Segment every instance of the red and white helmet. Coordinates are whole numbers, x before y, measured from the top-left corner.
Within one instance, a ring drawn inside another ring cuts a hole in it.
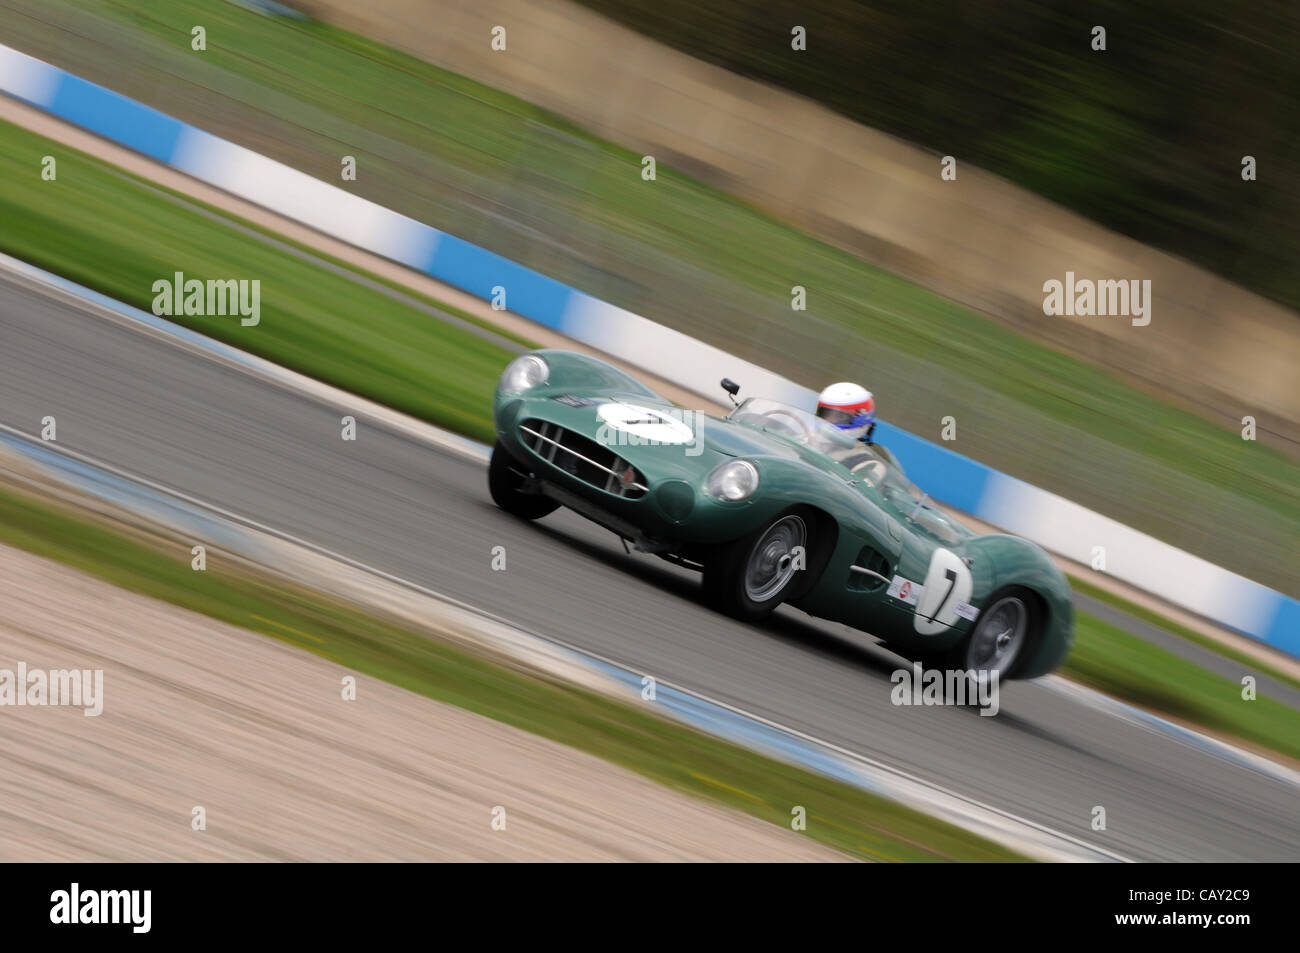
[[[860,385],[848,382],[841,382],[829,386],[820,393],[816,414],[838,428],[845,430],[870,426],[874,421],[874,399],[872,393]]]

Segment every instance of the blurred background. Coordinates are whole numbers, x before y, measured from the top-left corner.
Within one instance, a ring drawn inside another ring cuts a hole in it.
[[[857,121],[942,153],[953,154],[1131,237],[1182,257],[1293,308],[1300,303],[1300,280],[1293,269],[1300,246],[1300,159],[1296,153],[1300,114],[1293,91],[1300,87],[1300,12],[1294,4],[1157,0],[1140,5],[1114,0],[1080,4],[1025,0],[922,2],[736,0],[705,4],[676,0],[647,4],[616,0],[579,0],[584,6],[711,63],[798,93]],[[785,55],[790,23],[804,25],[812,39],[806,58]],[[1266,172],[1250,189],[1241,188],[1240,159],[1249,153]],[[1105,27],[1105,51],[1093,49],[1092,27]]]
[[[264,680],[208,663],[205,631],[117,600],[115,618],[63,606],[76,577],[16,561],[14,546],[360,672],[622,764],[652,779],[789,826],[789,805],[814,792],[821,838],[874,859],[1000,857],[991,847],[849,789],[839,801],[815,781],[611,702],[497,666],[487,642],[458,643],[438,606],[409,604],[369,575],[344,585],[339,563],[245,538],[198,504],[226,509],[626,667],[733,704],[1053,831],[1143,860],[1292,859],[1300,852],[1292,768],[1300,757],[1299,605],[1231,574],[1300,596],[1300,341],[1296,276],[1298,13],[1282,3],[1099,4],[524,0],[0,0],[0,251],[19,260],[0,262],[0,579],[10,583],[3,658],[72,651],[105,661],[111,681],[154,670],[153,684],[126,681],[115,749],[81,722],[44,736],[15,721],[9,748],[86,757],[93,774],[28,770],[8,840],[117,815],[130,842],[172,857],[189,831],[156,808],[160,790],[192,791],[195,762],[214,767],[212,744],[264,734]],[[900,659],[863,634],[784,610],[765,627],[746,626],[699,606],[694,574],[626,552],[616,537],[570,513],[525,528],[492,505],[483,480],[494,383],[512,355],[567,339],[536,321],[582,311],[584,341],[614,348],[687,400],[723,398],[690,358],[691,347],[568,288],[633,312],[814,390],[849,379],[872,388],[883,420],[1206,559],[1207,567],[1035,491],[1011,488],[914,440],[935,476],[991,520],[1017,518],[1076,558],[1104,534],[1110,569],[1062,560],[1074,593],[1074,645],[1058,676],[1015,685],[996,720],[956,707],[899,706],[889,689]],[[353,819],[388,822],[381,782],[360,786],[349,813],[327,829],[292,791],[321,786],[315,728],[287,714],[264,759],[223,770],[249,812],[205,844],[279,850],[278,834],[245,835],[267,817],[289,822],[293,855],[359,840]],[[336,399],[309,397],[144,334],[64,295],[67,280],[148,312],[158,279],[259,281],[262,320],[248,328],[227,314],[170,314],[170,321],[347,392]],[[1044,315],[1044,282],[1079,279],[1151,282],[1150,320]],[[409,778],[440,784],[446,769],[415,739],[443,738],[428,709],[393,711],[405,734],[348,705]],[[473,440],[410,426],[362,403],[360,441],[340,440],[338,414],[362,397]],[[501,773],[474,730],[448,761]],[[424,852],[437,831],[424,811],[397,847]],[[205,686],[219,675],[247,688],[245,713]],[[266,775],[287,778],[290,800],[267,812]],[[491,310],[483,289],[506,281],[514,314]],[[482,557],[507,542],[513,572],[493,573]],[[1084,827],[1100,803],[1117,821],[1102,837]],[[143,480],[197,500],[187,517]],[[441,230],[409,229],[356,196]],[[194,638],[206,644],[193,673],[178,665]],[[316,699],[316,673],[281,674]],[[283,749],[297,739],[300,770],[286,776]],[[212,543],[203,573],[192,562],[196,538]],[[298,717],[317,711],[283,693]]]
[[[857,379],[875,391],[883,418],[935,441],[945,415],[958,418],[956,450],[1294,596],[1300,592],[1300,393],[1296,261],[1298,12],[1286,3],[1098,3],[1079,9],[1049,3],[625,2],[403,0],[255,2],[0,0],[9,44],[331,182],[345,153],[359,156],[359,176],[348,189],[817,389],[832,380]],[[1152,280],[1153,323],[1141,329],[1120,318],[1044,317],[1042,284],[1071,270],[1081,277]],[[2,238],[9,251],[40,263],[45,241],[36,229]],[[136,283],[83,268],[79,278],[129,296]],[[187,42],[192,25],[205,25],[209,48],[197,55]],[[807,288],[808,311],[791,311],[792,286]],[[940,180],[940,157],[957,159],[957,181]],[[1244,416],[1259,420],[1259,441],[1241,440]],[[640,177],[645,154],[659,162],[655,183]],[[507,50],[490,49],[494,25],[506,26]],[[807,29],[807,50],[791,49],[792,27]],[[1242,181],[1244,155],[1256,158],[1258,179]],[[1105,27],[1105,51],[1093,49],[1096,25]],[[162,263],[144,260],[141,275],[157,274]]]

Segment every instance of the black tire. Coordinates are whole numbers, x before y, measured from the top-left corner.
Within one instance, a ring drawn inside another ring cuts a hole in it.
[[[514,459],[498,440],[492,451],[488,474],[488,484],[491,497],[499,507],[514,516],[528,520],[534,520],[547,515],[559,507],[558,503],[540,494],[521,492],[527,478],[524,474],[525,468]]]
[[[705,563],[703,581],[704,598],[711,606],[728,615],[749,622],[760,621],[768,616],[783,602],[804,588],[800,584],[799,569],[794,568],[790,550],[795,545],[803,545],[806,559],[811,546],[809,541],[816,524],[809,514],[797,510],[782,514],[755,532],[733,543],[719,547]]]
[[[998,681],[1013,679],[1029,659],[1037,645],[1043,622],[1041,606],[1036,595],[1025,587],[1007,586],[988,596],[970,632],[936,660],[944,669],[985,671],[998,670]],[[991,631],[1004,627],[993,623],[999,622],[1000,607],[1009,608],[1015,606],[1020,614],[1021,629],[1015,650],[1009,657],[1001,658],[995,650],[997,633]]]

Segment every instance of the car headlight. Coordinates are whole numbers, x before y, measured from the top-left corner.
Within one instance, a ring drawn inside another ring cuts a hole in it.
[[[738,501],[746,499],[754,493],[759,483],[759,475],[755,466],[747,461],[741,460],[731,460],[715,468],[708,477],[706,487],[708,493],[716,499],[730,501]]]
[[[547,381],[549,373],[549,367],[545,360],[535,355],[523,355],[511,361],[502,374],[498,386],[500,391],[515,393],[526,390]]]

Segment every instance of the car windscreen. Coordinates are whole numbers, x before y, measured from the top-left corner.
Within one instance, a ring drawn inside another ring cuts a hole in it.
[[[803,409],[765,398],[749,398],[743,402],[728,415],[729,420],[758,428],[779,435],[829,454],[835,451],[852,449],[858,443],[821,418]]]

